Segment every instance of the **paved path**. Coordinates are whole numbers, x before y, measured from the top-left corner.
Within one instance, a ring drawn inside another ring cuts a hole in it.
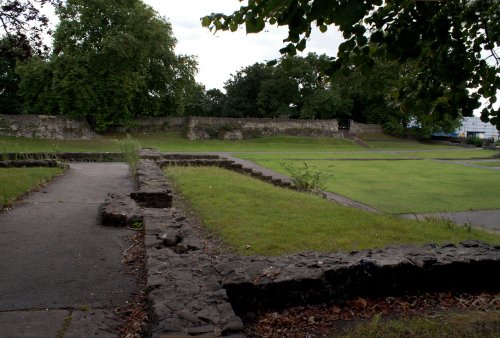
[[[108,192],[131,192],[132,183],[128,176],[128,166],[122,163],[73,163],[63,177],[58,178],[41,191],[30,195],[12,210],[0,214],[0,337],[84,337],[115,337],[109,331],[115,323],[112,312],[115,307],[124,305],[135,290],[135,278],[126,274],[121,263],[122,253],[128,246],[126,240],[129,234],[127,230],[102,227],[98,220],[98,211]]]
[[[401,215],[402,217],[410,219],[424,220],[427,218],[447,219],[458,225],[467,225],[484,228],[486,229],[500,232],[500,210],[480,210],[476,211],[450,212],[419,214],[409,214]]]

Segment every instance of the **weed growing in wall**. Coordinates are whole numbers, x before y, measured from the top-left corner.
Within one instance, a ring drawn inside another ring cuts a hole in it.
[[[131,169],[132,175],[135,175],[137,167],[139,160],[139,150],[141,147],[140,143],[136,140],[132,138],[128,133],[126,138],[119,140],[115,140],[119,148],[121,153],[123,153],[124,158],[126,162],[130,165]]]

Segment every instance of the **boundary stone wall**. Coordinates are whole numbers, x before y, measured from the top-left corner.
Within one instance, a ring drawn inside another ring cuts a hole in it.
[[[205,117],[191,117],[188,122],[187,138],[191,140],[199,140],[219,138],[228,140],[235,139],[245,139],[263,136],[280,136],[284,135],[291,136],[334,137],[340,135],[338,121],[336,120],[306,120],[284,119],[258,118],[227,118]]]
[[[295,136],[318,137],[343,137],[343,133],[339,131],[339,123],[336,119],[324,120],[277,119],[267,118],[229,118],[207,117],[147,117],[133,120],[129,125],[111,127],[108,131],[117,133],[134,132],[139,133],[170,131],[178,131],[185,132],[188,139],[193,140],[221,139],[230,140],[239,140],[265,136]],[[64,140],[89,140],[101,137],[92,130],[90,126],[85,120],[77,119],[72,119],[62,116],[30,115],[0,115],[0,136],[10,136],[32,138]],[[384,132],[382,125],[357,123],[350,120],[350,133]]]
[[[349,132],[354,134],[365,133],[383,133],[383,125],[379,124],[366,124],[354,122],[355,121],[351,120],[349,122]]]
[[[175,131],[184,131],[188,123],[189,117],[142,117],[142,118],[133,120],[129,125],[125,126],[116,126],[110,128],[109,132],[123,133],[130,132],[139,132],[143,133],[150,132]]]
[[[88,140],[95,139],[99,137],[91,128],[85,120],[71,119],[66,117],[60,116],[32,115],[2,115],[0,117],[0,136],[10,136],[32,138],[52,139],[63,140]]]

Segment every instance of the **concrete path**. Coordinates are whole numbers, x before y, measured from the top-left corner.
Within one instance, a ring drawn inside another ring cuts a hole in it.
[[[129,234],[128,230],[107,228],[99,224],[98,212],[108,192],[126,193],[132,191],[132,183],[128,176],[128,165],[121,163],[73,163],[63,177],[58,178],[41,191],[32,194],[11,210],[0,214],[0,337],[115,337],[111,332],[116,323],[112,310],[117,306],[123,306],[136,290],[134,278],[126,273],[121,262],[123,252],[128,246],[126,240]]]
[[[424,220],[430,218],[446,219],[451,221],[456,224],[466,226],[468,225],[487,229],[500,232],[500,210],[479,210],[477,211],[453,212],[432,213],[424,214],[406,214],[401,216],[408,219]]]

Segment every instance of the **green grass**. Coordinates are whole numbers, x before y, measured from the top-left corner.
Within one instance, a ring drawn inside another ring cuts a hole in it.
[[[500,161],[493,161],[489,162],[474,162],[471,164],[480,165],[478,166],[493,167],[500,167]]]
[[[246,152],[250,151],[255,152],[297,151],[314,152],[318,151],[355,150],[361,150],[362,148],[346,139],[326,138],[292,137],[284,136],[265,137],[246,140],[217,140],[191,141],[181,137],[179,134],[171,133],[163,133],[140,136],[136,135],[143,146],[154,147],[161,151],[205,152]]]
[[[237,153],[232,155],[243,159],[254,160],[269,160],[302,159],[403,159],[410,158],[402,154],[395,154],[381,153],[374,151],[366,152],[368,151],[360,151],[356,152],[282,152],[260,153]]]
[[[252,151],[258,152],[281,151],[304,151],[308,152],[315,151],[361,150],[362,148],[348,140],[332,138],[282,137],[266,137],[248,140],[234,141],[222,140],[191,141],[182,137],[179,133],[166,132],[154,134],[137,134],[131,135],[144,147],[153,147],[165,152],[210,152],[225,151],[229,152]],[[113,140],[117,138],[124,138],[125,135],[114,134],[105,136],[101,139],[88,141],[69,141],[0,137],[0,152],[107,152],[118,151],[119,147]]]
[[[406,243],[416,244],[448,242],[457,242],[467,239],[476,239],[500,243],[500,237],[477,230],[458,227],[442,222],[417,222],[386,215],[373,214],[350,208],[343,207],[310,194],[302,193],[276,187],[243,175],[216,168],[182,168],[175,167],[167,169],[167,173],[191,204],[206,226],[239,252],[245,254],[276,255],[312,250],[327,252],[381,247]],[[247,244],[250,248],[244,249]]]
[[[498,184],[500,180],[500,172],[490,171],[448,163],[437,162],[428,160],[404,161],[317,161],[306,161],[310,167],[330,176],[326,182],[326,190],[332,191],[372,206],[380,210],[391,213],[419,213],[449,211],[460,211],[498,208],[500,204],[500,196],[498,192]],[[281,163],[294,163],[299,166],[303,161],[257,160],[258,164],[282,173],[287,174]]]
[[[52,140],[39,139],[19,138],[0,136],[0,154],[12,152],[21,153],[38,153],[61,152],[112,152],[119,151],[119,145],[110,138],[104,138],[97,140],[84,141]]]
[[[134,139],[140,142],[143,147],[154,147],[161,151],[170,152],[265,152],[325,152],[348,151],[366,151],[367,149],[359,146],[347,139],[298,137],[284,136],[265,137],[247,140],[207,140],[191,141],[186,139],[176,132],[164,132],[149,134],[133,134]],[[97,140],[83,141],[73,141],[51,140],[5,137],[0,137],[0,152],[110,152],[119,151],[119,147],[112,140],[124,138],[125,134],[108,134]],[[447,148],[439,145],[427,145],[412,141],[408,142],[383,142],[373,141],[374,150],[441,149]]]
[[[345,338],[377,338],[381,337],[388,338],[398,338],[402,337],[415,338],[488,338],[499,337],[500,319],[500,311],[466,311],[463,313],[446,313],[437,315],[432,318],[424,316],[415,316],[411,318],[383,321],[385,320],[378,320],[378,316],[370,323],[362,324],[350,330],[341,336]]]
[[[62,170],[57,168],[0,168],[0,207],[3,208],[9,206],[18,198],[30,190],[43,184],[62,172]]]
[[[403,154],[420,158],[439,159],[462,159],[485,158],[492,158],[495,154],[499,154],[500,152],[495,150],[469,149],[452,149],[436,151],[407,152]]]
[[[455,147],[451,146],[430,144],[426,144],[414,141],[371,141],[369,140],[364,142],[371,147],[370,148],[382,150],[415,150],[420,149],[424,150],[439,149],[455,149]]]

